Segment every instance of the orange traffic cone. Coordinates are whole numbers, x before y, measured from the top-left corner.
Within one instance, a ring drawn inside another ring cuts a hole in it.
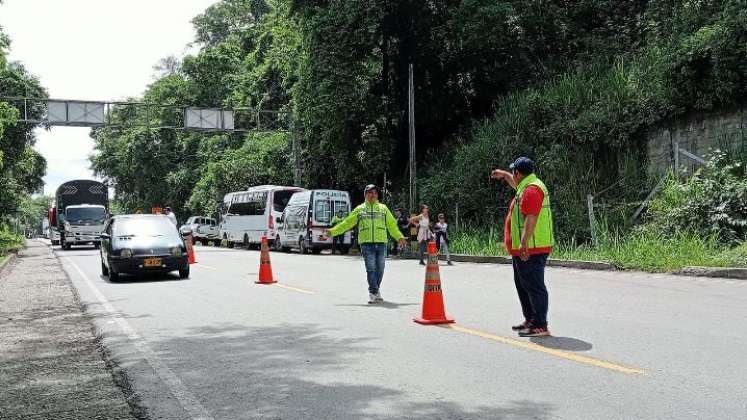
[[[188,236],[187,234],[185,238],[186,248],[187,246],[188,262],[189,264],[193,264],[196,263],[195,251],[194,250],[192,236],[190,233]]]
[[[452,323],[455,321],[446,316],[441,285],[437,251],[435,241],[428,242],[428,261],[426,269],[424,293],[422,311],[422,317],[418,318],[414,318],[414,322],[427,325]]]
[[[261,241],[261,251],[260,260],[259,279],[254,283],[261,284],[271,284],[276,282],[273,278],[269,252],[268,242],[266,236],[262,236]]]

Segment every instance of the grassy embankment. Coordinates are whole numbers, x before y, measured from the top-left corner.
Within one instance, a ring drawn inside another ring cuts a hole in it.
[[[601,235],[596,246],[561,242],[551,257],[558,259],[610,262],[623,269],[636,269],[654,272],[678,270],[686,266],[737,267],[747,267],[747,242],[733,248],[727,248],[710,239],[705,239],[696,235],[680,235],[676,238],[664,239],[645,232],[635,234],[623,234],[608,233]],[[498,226],[492,228],[482,229],[468,228],[452,234],[451,243],[451,253],[484,256],[506,255],[503,243],[502,227]]]

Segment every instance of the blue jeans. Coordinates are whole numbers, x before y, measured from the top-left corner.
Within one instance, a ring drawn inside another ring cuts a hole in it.
[[[549,254],[541,254],[537,255],[531,255],[527,261],[523,261],[518,257],[512,257],[515,284],[525,320],[531,321],[534,326],[541,327],[546,327],[549,302],[548,294],[544,280],[544,275],[545,267]]]
[[[366,243],[360,245],[362,255],[364,259],[367,275],[367,279],[369,287],[369,293],[375,294],[378,293],[383,278],[385,266],[385,261],[387,254],[387,244],[383,243]]]

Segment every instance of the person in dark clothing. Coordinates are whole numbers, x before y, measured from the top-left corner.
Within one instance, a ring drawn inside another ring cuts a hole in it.
[[[398,228],[405,238],[409,237],[408,233],[409,221],[406,214],[403,213],[401,208],[396,208],[394,211],[394,216],[397,222]],[[397,242],[392,242],[392,245],[390,255],[396,255],[400,252],[399,245]]]

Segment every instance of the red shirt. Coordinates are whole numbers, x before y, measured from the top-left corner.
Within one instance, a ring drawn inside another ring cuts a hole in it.
[[[529,185],[524,191],[520,205],[520,211],[523,216],[532,215],[539,215],[542,208],[542,204],[544,199],[544,193],[540,188],[534,185]],[[511,227],[511,216],[515,203],[515,198],[511,201],[505,221],[504,228],[504,245],[511,256],[519,256],[518,250],[512,250]],[[529,248],[527,252],[531,255],[551,253],[552,247],[545,248]]]

